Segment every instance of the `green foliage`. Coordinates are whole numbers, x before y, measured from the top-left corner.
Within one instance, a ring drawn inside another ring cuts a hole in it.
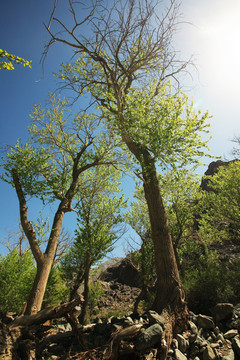
[[[43,301],[43,307],[53,306],[59,304],[59,303],[67,301],[69,297],[69,293],[70,289],[67,287],[62,275],[61,269],[58,265],[54,265],[56,266],[53,266],[50,272],[46,289]]]
[[[27,301],[28,296],[31,289],[36,271],[32,255],[31,256],[30,252],[25,252],[21,257],[18,252],[16,248],[5,257],[0,256],[0,303],[0,307],[2,311],[14,311],[20,313],[22,308],[23,302]]]
[[[124,92],[124,80],[115,81],[122,90],[120,99],[114,92],[114,86],[107,86],[106,84],[112,81],[106,77],[100,64],[96,63],[84,53],[72,64],[62,64],[62,69],[57,76],[64,81],[65,84],[73,84],[76,91],[83,92],[89,92],[95,98],[99,100],[99,107],[102,111],[104,115],[103,120],[106,126],[124,139],[126,136],[140,148],[148,150],[154,159],[154,161],[164,168],[169,167],[184,166],[190,163],[199,163],[198,158],[204,156],[206,150],[209,150],[207,146],[209,129],[208,121],[209,117],[208,111],[202,115],[201,111],[195,111],[193,102],[190,102],[186,94],[180,91],[176,92],[173,90],[169,81],[161,81],[161,86],[158,80],[153,81],[150,77],[144,80],[149,85],[140,86],[135,83]],[[139,158],[133,162],[143,164],[143,159]],[[81,90],[81,84],[84,84],[83,90]],[[90,78],[95,80],[89,81]]]
[[[31,68],[32,67],[31,64],[32,61],[28,61],[15,55],[9,54],[7,51],[0,49],[0,58],[4,58],[5,61],[1,61],[0,64],[0,69],[9,70],[14,70],[14,66],[13,63],[16,64],[22,64],[24,67],[27,66]]]
[[[89,317],[91,318],[94,313],[94,310],[97,305],[99,300],[104,294],[104,290],[102,285],[100,281],[89,282],[89,296],[88,303]]]
[[[2,179],[13,186],[12,173],[13,168],[17,171],[24,193],[30,197],[36,197],[40,199],[45,203],[52,201],[63,199],[72,180],[72,174],[75,162],[78,160],[78,165],[76,170],[82,169],[84,170],[100,161],[110,164],[113,160],[114,139],[103,132],[100,132],[98,127],[99,123],[98,117],[93,114],[89,115],[87,113],[77,114],[72,114],[68,107],[68,102],[64,99],[51,95],[46,109],[42,109],[40,105],[35,105],[31,115],[32,123],[29,129],[30,141],[23,146],[19,140],[17,143],[6,156],[2,158],[3,162],[3,170]],[[80,189],[76,187],[76,193]]]
[[[205,255],[201,254],[197,259],[195,258],[194,264],[186,269],[183,278],[183,284],[186,291],[189,308],[194,312],[199,313],[210,314],[216,304],[222,302],[236,303],[239,301],[240,291],[239,292],[240,286],[239,280],[240,276],[240,258],[230,262],[222,261],[221,263],[218,259],[216,252],[207,252]],[[193,254],[189,254],[190,259]]]
[[[162,82],[161,86],[156,93],[157,85],[157,81],[153,82],[149,81],[149,86],[139,88],[135,86],[131,88],[126,97],[126,109],[124,113],[124,127],[133,141],[145,147],[154,157],[160,166],[184,166],[189,163],[198,162],[197,157],[205,155],[203,149],[207,147],[207,141],[201,140],[201,133],[209,133],[207,121],[210,115],[206,112],[203,116],[200,111],[195,112],[193,103],[190,103],[186,95],[180,91],[176,93],[173,92],[170,82]]]
[[[196,208],[196,202],[199,186],[199,177],[191,171],[185,168],[182,169],[172,170],[158,176],[160,189],[163,199],[164,206],[166,210],[171,234],[174,246],[179,253],[181,261],[184,251],[184,244],[192,232],[193,221]],[[131,205],[131,210],[126,213],[126,220],[129,224],[137,233],[142,239],[148,232],[150,235],[150,224],[148,214],[147,206],[142,186],[137,185],[134,195],[135,200]]]
[[[173,241],[174,249],[175,247],[179,260],[179,266],[181,262],[184,254],[184,245],[192,234],[194,217],[196,212],[196,201],[199,188],[199,176],[192,171],[186,168],[181,168],[183,169],[174,170],[167,172],[163,175],[159,175],[159,183],[161,191],[163,195],[163,201],[167,214],[171,236]]]
[[[106,254],[112,250],[112,247],[118,236],[119,224],[123,221],[122,210],[127,206],[127,202],[125,201],[123,196],[118,197],[117,195],[120,191],[119,186],[119,181],[120,173],[115,169],[111,169],[107,167],[97,167],[83,174],[81,181],[81,191],[78,195],[78,226],[75,232],[75,242],[61,262],[64,275],[70,287],[74,286],[76,279],[76,273],[80,279],[87,269],[85,268],[96,264],[99,261],[103,259]]]
[[[224,239],[239,238],[240,236],[240,194],[239,190],[240,186],[240,161],[234,161],[225,166],[219,167],[218,172],[213,176],[208,178],[208,186],[212,191],[203,191],[199,200],[200,217],[199,224],[199,234],[203,241],[210,243],[214,241],[220,241]]]

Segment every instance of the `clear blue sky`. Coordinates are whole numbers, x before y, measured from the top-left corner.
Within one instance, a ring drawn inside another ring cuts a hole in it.
[[[194,96],[194,101],[199,108],[204,110],[208,109],[213,116],[211,130],[213,138],[210,143],[212,155],[232,157],[229,154],[233,146],[230,140],[236,135],[240,134],[239,120],[240,78],[240,51],[239,47],[240,29],[240,0],[200,0],[182,0],[181,12],[183,13],[183,20],[191,22],[195,25],[183,25],[175,41],[176,49],[181,51],[181,56],[186,59],[193,54],[199,73],[193,72],[193,80],[188,80],[185,85],[190,97]],[[1,25],[0,38],[0,48],[29,60],[32,60],[32,69],[16,66],[14,71],[0,71],[0,92],[1,96],[0,117],[0,143],[14,145],[19,137],[24,140],[27,133],[26,128],[29,123],[29,114],[34,103],[43,103],[48,93],[56,87],[56,82],[51,73],[58,69],[61,62],[70,58],[71,52],[64,47],[56,46],[51,50],[44,67],[44,74],[40,62],[44,42],[49,38],[43,24],[47,22],[52,10],[53,0],[0,0],[0,21]],[[7,234],[6,229],[17,230],[18,204],[15,192],[8,184],[0,182],[0,238],[3,239]],[[70,219],[66,225],[71,227]],[[0,254],[3,249],[0,245]],[[167,0],[162,2],[168,4]]]

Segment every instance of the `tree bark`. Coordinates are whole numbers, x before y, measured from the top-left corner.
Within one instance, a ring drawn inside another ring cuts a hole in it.
[[[87,255],[85,267],[84,282],[84,304],[83,302],[81,313],[79,317],[79,320],[81,324],[86,325],[87,321],[87,311],[89,299],[89,279],[90,265],[91,267],[90,260],[90,256],[88,253]]]
[[[47,308],[33,315],[29,315],[21,316],[17,318],[10,324],[9,328],[14,328],[19,326],[23,326],[38,325],[43,323],[49,320],[65,316],[68,313],[72,311],[74,307],[82,303],[83,299],[79,297],[71,301],[60,305]]]
[[[51,268],[53,259],[48,257],[45,257],[43,262],[39,263],[38,262],[37,271],[31,291],[28,298],[26,310],[26,315],[35,314],[39,311],[41,310],[41,308],[48,280],[49,275]]]
[[[187,325],[189,316],[187,306],[185,299],[185,293],[180,278],[175,255],[166,213],[163,203],[156,169],[155,162],[148,150],[142,145],[136,143],[126,136],[122,136],[123,140],[141,165],[142,171],[144,191],[148,209],[151,227],[151,232],[154,248],[155,263],[157,280],[156,281],[156,295],[153,307],[159,314],[163,313],[165,317],[167,325],[166,329],[167,337],[166,343],[169,348],[173,334],[183,330]]]

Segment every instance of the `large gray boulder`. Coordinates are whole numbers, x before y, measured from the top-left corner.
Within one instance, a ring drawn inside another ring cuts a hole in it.
[[[163,331],[162,327],[158,324],[154,324],[141,332],[138,336],[135,343],[136,350],[140,352],[144,352],[146,350],[159,343],[160,344],[163,332]]]

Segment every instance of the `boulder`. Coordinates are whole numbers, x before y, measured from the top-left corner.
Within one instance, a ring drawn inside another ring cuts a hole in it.
[[[151,310],[149,310],[146,314],[149,321],[150,326],[151,325],[155,324],[159,324],[164,330],[164,317],[160,315],[155,311]]]
[[[215,321],[218,322],[223,320],[227,320],[231,318],[233,314],[234,307],[233,304],[229,303],[220,303],[216,305],[213,312],[214,314]]]
[[[226,350],[224,354],[222,356],[222,360],[235,360],[235,355],[233,350],[231,349],[227,349],[229,350]]]
[[[137,351],[143,352],[146,350],[159,343],[160,344],[162,336],[163,331],[162,327],[158,324],[154,324],[141,332],[137,337],[135,344]]]
[[[216,355],[214,351],[211,347],[211,346],[208,345],[204,350],[203,353],[203,360],[214,360],[216,359]]]
[[[141,287],[141,281],[139,272],[137,270],[129,259],[130,258],[126,257],[115,264],[109,267],[102,272],[99,277],[99,280],[107,282],[113,281],[119,283],[133,287]]]
[[[178,360],[187,360],[187,358],[179,349],[175,349],[175,359]]]
[[[179,334],[177,334],[176,338],[178,342],[178,349],[183,353],[185,353],[187,350],[189,346],[189,341],[185,339],[183,335]]]
[[[238,330],[234,329],[232,329],[230,330],[225,333],[224,332],[224,337],[225,339],[229,339],[233,338],[238,335]]]
[[[211,329],[211,330],[215,328],[215,325],[212,317],[199,314],[197,317],[197,323],[198,327],[205,329]]]
[[[235,353],[239,358],[240,356],[240,340],[238,336],[237,336],[233,338],[232,342],[232,346]]]

